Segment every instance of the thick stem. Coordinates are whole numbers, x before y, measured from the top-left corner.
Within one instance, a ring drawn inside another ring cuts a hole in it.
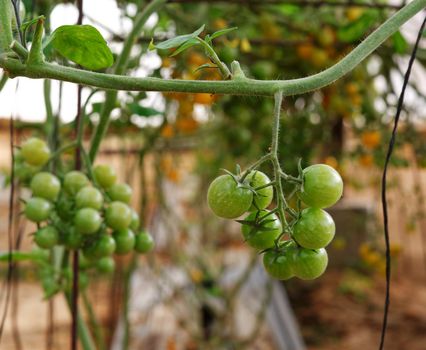
[[[10,46],[13,40],[13,34],[11,25],[12,23],[12,5],[10,0],[0,0],[0,53],[6,52],[10,51]]]
[[[224,79],[228,79],[231,77],[231,73],[229,69],[226,64],[222,62],[212,47],[206,41],[201,38],[198,37],[196,38],[204,48],[206,51],[209,58],[216,64],[220,71]]]
[[[16,75],[25,76],[32,78],[48,78],[61,80],[113,90],[144,91],[170,91],[194,93],[201,92],[222,94],[245,95],[263,95],[272,96],[278,91],[282,92],[284,96],[302,94],[328,85],[345,75],[353,69],[402,26],[406,22],[426,6],[426,0],[414,0],[397,12],[371,34],[357,47],[337,64],[317,74],[303,78],[283,81],[271,80],[261,81],[249,79],[222,81],[169,80],[154,78],[138,78],[92,72],[46,63],[28,66],[6,55],[0,55],[0,66]],[[97,131],[100,135],[93,137],[94,145],[91,152],[91,159],[95,156],[101,139],[107,127],[108,117],[100,123]]]
[[[154,0],[148,4],[142,12],[136,17],[133,28],[126,40],[122,51],[114,67],[113,73],[118,76],[123,74],[126,71],[132,48],[137,41],[141,33],[148,18],[164,4],[167,0]],[[94,161],[102,140],[105,134],[109,124],[110,114],[115,105],[117,97],[117,89],[113,89],[113,91],[107,91],[105,102],[102,107],[100,115],[100,122],[93,135],[89,155],[92,162]]]

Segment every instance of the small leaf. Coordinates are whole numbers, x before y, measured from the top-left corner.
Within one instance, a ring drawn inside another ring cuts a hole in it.
[[[238,29],[238,27],[231,27],[233,28],[228,28],[217,31],[210,36],[209,39],[211,41],[216,38],[220,36],[224,35],[232,31],[234,31]]]
[[[205,69],[213,68],[215,69],[219,68],[216,65],[204,64],[200,66],[195,69],[194,72],[195,73],[200,70]]]
[[[408,44],[404,37],[401,33],[400,31],[397,31],[391,38],[395,52],[401,54],[405,53],[408,47]]]
[[[189,48],[193,46],[199,45],[200,44],[198,40],[194,38],[190,39],[183,44],[177,49],[173,53],[170,57],[173,57],[184,51]]]
[[[112,53],[104,39],[97,29],[89,25],[66,25],[58,27],[53,33],[48,44],[53,46],[61,55],[85,68],[93,70],[100,70],[111,66],[114,62]]]
[[[128,105],[129,110],[134,114],[145,117],[150,117],[156,115],[162,115],[163,113],[153,108],[147,107],[142,106],[137,103],[132,103]]]
[[[150,43],[150,50],[156,49],[165,50],[175,48],[177,48],[189,40],[198,37],[204,29],[205,25],[202,25],[200,28],[193,32],[194,33],[178,36],[170,39],[155,45],[152,41],[152,46]]]

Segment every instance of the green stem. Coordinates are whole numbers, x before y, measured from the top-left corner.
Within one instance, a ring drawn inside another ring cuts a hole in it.
[[[46,112],[45,134],[48,135],[49,139],[49,145],[52,149],[53,147],[52,137],[52,132],[54,124],[54,118],[52,106],[51,101],[51,81],[47,78],[44,82],[43,88],[44,92],[44,101]]]
[[[333,66],[317,74],[308,77],[283,81],[273,80],[260,81],[249,79],[240,79],[224,81],[209,81],[171,80],[155,78],[139,78],[93,72],[47,63],[43,63],[36,65],[28,66],[6,55],[0,55],[0,66],[16,75],[24,76],[32,78],[46,78],[62,80],[106,89],[136,91],[170,91],[194,93],[200,92],[222,94],[245,95],[263,95],[272,96],[278,91],[282,92],[284,96],[302,94],[328,85],[345,75],[353,69],[405,23],[426,6],[426,0],[413,0],[390,18],[366,38],[363,42],[344,58]],[[107,127],[108,118],[102,120],[93,139],[94,144],[90,153],[92,160],[95,156],[102,137]]]
[[[25,62],[28,58],[28,51],[22,44],[15,40],[14,40],[10,46],[11,50],[17,53],[19,57],[21,57]]]
[[[52,161],[62,154],[63,153],[68,150],[74,148],[78,146],[78,142],[76,141],[74,141],[60,148],[55,152],[51,155],[48,161],[48,163]]]
[[[3,89],[8,79],[8,76],[6,74],[2,74],[0,81],[0,92]]]
[[[104,336],[102,330],[102,328],[97,319],[94,311],[90,301],[85,291],[82,292],[83,302],[87,312],[90,324],[94,332],[97,348],[99,350],[103,350],[107,349],[107,347],[105,343]]]
[[[12,23],[12,16],[13,14],[12,9],[12,5],[10,0],[0,0],[0,53],[6,52],[10,51],[10,46],[13,40],[13,34],[11,25]]]
[[[12,262],[28,261],[47,262],[47,258],[45,255],[35,252],[29,252],[13,251],[11,252],[1,252],[0,255],[0,262],[7,262],[11,259]]]
[[[126,71],[132,48],[137,41],[143,29],[146,22],[152,13],[156,12],[162,5],[166,3],[166,0],[152,0],[136,18],[135,20],[133,29],[127,37],[124,43],[123,49],[114,67],[113,72],[115,76],[120,76]],[[112,111],[115,106],[117,97],[117,89],[113,89],[112,91],[107,91],[105,101],[102,107],[100,115],[100,121],[93,135],[89,152],[89,156],[92,162],[94,161],[102,140],[108,128],[111,110]]]
[[[220,71],[222,75],[222,76],[225,80],[231,78],[231,73],[226,64],[222,62],[211,45],[209,45],[206,41],[199,37],[196,38],[204,48],[206,51],[209,58],[216,64]]]

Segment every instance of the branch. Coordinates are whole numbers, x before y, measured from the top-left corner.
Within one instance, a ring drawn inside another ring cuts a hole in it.
[[[262,81],[250,79],[243,79],[224,81],[170,80],[155,78],[140,78],[91,72],[49,63],[27,66],[17,60],[6,55],[0,55],[0,66],[10,73],[15,76],[25,76],[31,78],[47,78],[60,80],[112,90],[143,91],[171,91],[191,93],[202,92],[208,93],[242,95],[262,95],[271,96],[280,90],[284,96],[301,94],[327,86],[348,73],[367,57],[388,38],[393,34],[406,22],[426,6],[426,0],[414,0],[397,12],[371,34],[349,54],[335,65],[317,74],[304,78],[281,81],[277,80],[268,80]]]

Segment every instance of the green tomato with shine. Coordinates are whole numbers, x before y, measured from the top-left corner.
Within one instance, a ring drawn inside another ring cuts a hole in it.
[[[103,198],[102,194],[99,190],[95,188],[90,186],[86,186],[79,190],[75,198],[76,207],[80,209],[81,208],[92,208],[98,210],[102,209],[103,202]]]
[[[118,183],[111,186],[108,191],[108,195],[110,196],[111,200],[116,201],[122,202],[127,204],[130,202],[132,195],[132,188],[128,185],[124,183]]]
[[[263,211],[250,213],[244,220],[246,221],[250,221],[253,223],[251,225],[247,224],[242,224],[242,233],[248,245],[259,250],[263,250],[269,248],[273,246],[276,238],[281,234],[282,230],[282,226],[280,221],[278,217],[274,214],[269,215],[263,218],[269,212],[266,210],[261,210]]]
[[[301,216],[295,225],[293,231],[293,237],[301,247],[312,249],[318,249],[326,247],[332,240],[335,234],[335,224],[331,216],[325,210],[314,208],[307,208],[302,211]]]
[[[106,210],[105,219],[108,226],[114,230],[120,230],[128,228],[131,222],[132,218],[132,213],[130,208],[124,203],[115,201],[111,203]]]
[[[57,198],[61,188],[61,184],[58,178],[54,175],[50,173],[46,172],[40,172],[33,177],[31,181],[30,187],[34,196],[46,199],[50,201],[55,201]]]
[[[316,164],[303,169],[303,185],[300,193],[300,197],[304,203],[308,206],[316,208],[326,208],[332,206],[341,198],[343,191],[343,182],[341,177],[335,169],[325,164]]]
[[[65,190],[68,194],[73,196],[77,194],[82,188],[87,186],[90,184],[89,180],[85,174],[83,172],[79,171],[71,171],[66,174],[64,180],[64,188]]]
[[[155,244],[155,243],[151,235],[146,232],[142,231],[135,236],[135,244],[134,248],[136,252],[141,253],[146,253],[150,251],[154,248]]]
[[[37,231],[34,236],[34,240],[37,245],[41,248],[46,249],[50,249],[57,245],[59,240],[59,234],[56,228],[52,226],[45,226]]]
[[[101,164],[94,167],[93,171],[95,180],[102,188],[107,189],[114,185],[117,179],[117,176],[116,172],[114,168],[108,165]]]
[[[209,208],[219,217],[231,219],[236,218],[247,212],[251,205],[253,200],[253,195],[251,191],[235,181],[231,175],[227,174],[218,177],[210,184],[207,196]]]
[[[261,210],[267,208],[271,204],[273,197],[273,187],[269,186],[256,191],[253,197],[253,202],[249,210],[254,211]],[[252,171],[247,177],[249,183],[252,188],[255,188],[263,186],[271,182],[268,176],[262,172],[258,171]]]
[[[21,146],[21,154],[24,160],[29,164],[35,166],[44,166],[47,162],[49,160],[51,152],[45,141],[38,138],[33,137],[25,141]]]
[[[135,236],[132,230],[128,229],[122,229],[124,230],[120,230],[113,232],[113,240],[114,238],[116,244],[116,248],[115,253],[119,255],[123,255],[128,253],[133,250],[133,249],[135,245]]]
[[[263,257],[263,261],[264,267],[267,272],[270,276],[279,280],[287,280],[295,276],[294,269],[293,256],[297,248],[294,243],[289,245],[285,248],[278,251],[274,249],[266,252]]]
[[[84,208],[78,210],[75,215],[74,222],[75,228],[78,233],[85,234],[92,234],[99,230],[103,221],[99,212],[92,208]]]
[[[304,248],[299,248],[297,252],[294,255],[294,270],[296,277],[305,280],[310,280],[315,279],[322,275],[325,271],[327,267],[328,263],[328,256],[326,250],[323,248],[317,250],[313,250]]]
[[[48,219],[52,209],[51,203],[45,199],[37,197],[31,197],[26,203],[24,211],[26,217],[31,221],[38,223],[44,221]]]

